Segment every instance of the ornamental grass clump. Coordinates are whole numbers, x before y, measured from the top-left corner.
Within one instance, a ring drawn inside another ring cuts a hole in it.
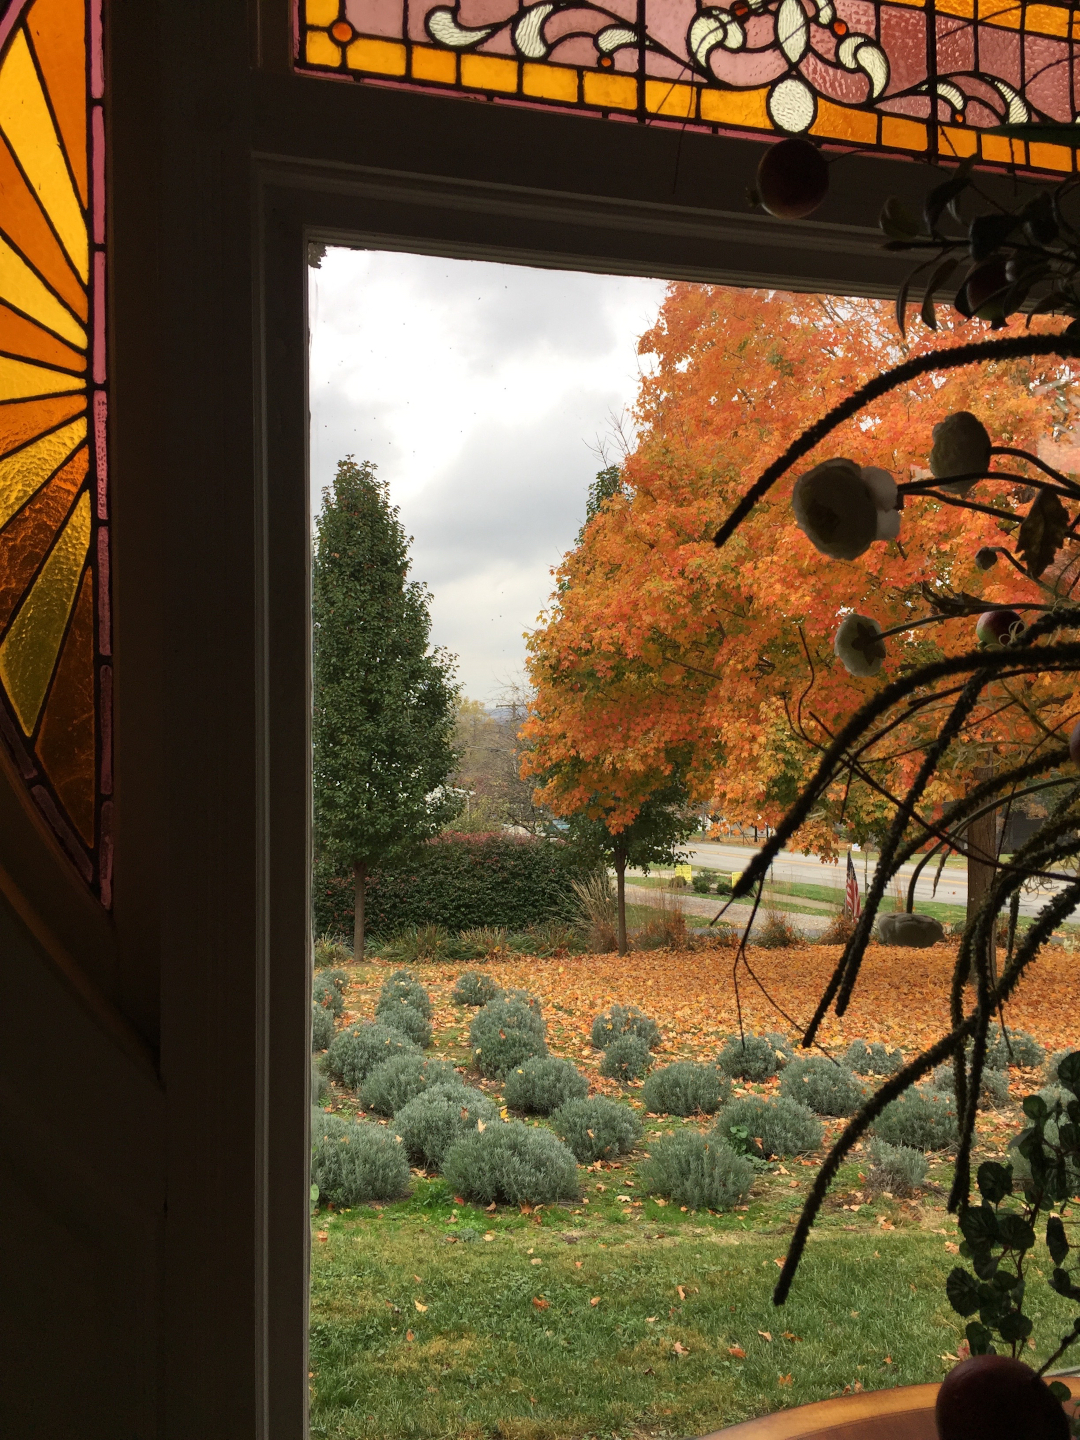
[[[364,1109],[385,1115],[393,1115],[416,1096],[435,1085],[461,1084],[460,1077],[452,1065],[445,1061],[412,1053],[396,1055],[383,1061],[372,1069],[360,1087],[360,1099]]]
[[[658,1024],[637,1008],[614,1004],[607,1010],[594,1018],[591,1029],[591,1042],[594,1048],[606,1050],[612,1041],[628,1034],[640,1037],[649,1049],[658,1049],[662,1040]]]
[[[641,1138],[642,1126],[635,1112],[625,1105],[602,1096],[592,1096],[568,1101],[551,1115],[550,1123],[554,1131],[569,1146],[580,1163],[591,1164],[601,1160],[609,1160],[631,1151]]]
[[[381,988],[377,1002],[379,1006],[389,1002],[405,1002],[420,1013],[425,1019],[430,1020],[432,1015],[432,1006],[428,993],[408,968],[396,971],[386,980]]]
[[[780,1088],[783,1096],[804,1104],[819,1115],[846,1117],[853,1115],[860,1107],[864,1098],[864,1088],[847,1069],[824,1056],[808,1056],[793,1060],[783,1071]]]
[[[689,1129],[676,1131],[653,1144],[649,1158],[641,1168],[640,1183],[651,1194],[663,1196],[694,1209],[725,1210],[744,1202],[749,1194],[756,1173],[753,1163],[721,1139]]]
[[[653,1071],[645,1081],[642,1097],[647,1111],[656,1114],[671,1114],[685,1117],[697,1114],[712,1115],[730,1094],[730,1086],[715,1066],[690,1062],[677,1062],[663,1068]]]
[[[478,1203],[549,1204],[561,1199],[576,1199],[581,1191],[576,1161],[572,1152],[548,1130],[515,1121],[475,1129],[454,1142],[446,1154],[443,1164],[443,1174],[453,1193]]]
[[[783,1096],[770,1099],[755,1095],[732,1098],[716,1114],[711,1133],[738,1149],[745,1149],[747,1141],[756,1142],[762,1154],[784,1157],[804,1154],[817,1150],[822,1143],[823,1127],[816,1115],[804,1104]]]
[[[396,1028],[404,1034],[420,1048],[425,1048],[430,1043],[432,1035],[432,1026],[422,1013],[406,1000],[390,998],[380,1001],[376,1009],[376,1022]]]
[[[759,1083],[771,1077],[790,1059],[791,1053],[785,1042],[786,1054],[772,1042],[781,1037],[746,1034],[742,1036],[734,1036],[727,1040],[717,1058],[717,1064],[727,1076]]]
[[[392,1200],[404,1194],[409,1178],[409,1163],[398,1137],[382,1126],[352,1120],[315,1110],[312,1119],[312,1142],[311,1183],[318,1188],[319,1202],[351,1206],[374,1200]]]
[[[599,1068],[601,1075],[624,1082],[639,1079],[645,1074],[650,1058],[649,1048],[644,1039],[634,1034],[625,1034],[610,1043],[605,1050]]]
[[[529,1113],[549,1115],[568,1100],[584,1097],[588,1091],[588,1082],[574,1064],[566,1059],[545,1055],[531,1058],[507,1073],[504,1094],[505,1104],[512,1109]]]
[[[489,976],[475,970],[463,972],[459,977],[451,993],[451,999],[455,1004],[476,1007],[481,1007],[502,995],[501,987]]]
[[[315,970],[321,970],[331,967],[340,967],[352,962],[352,950],[340,935],[328,931],[316,938],[313,947],[313,962]]]
[[[325,1051],[333,1040],[335,1027],[334,1022],[334,1013],[329,1009],[317,1003],[312,1006],[312,1048],[313,1052]]]
[[[400,1137],[406,1153],[412,1162],[439,1169],[449,1148],[465,1134],[501,1124],[497,1106],[480,1091],[460,1083],[433,1085],[416,1096],[397,1111],[391,1128]]]
[[[344,1008],[344,992],[348,984],[348,977],[345,971],[340,969],[328,969],[317,972],[314,978],[312,990],[313,1002],[329,1010],[335,1018],[341,1018]]]
[[[875,1120],[873,1126],[876,1137],[892,1145],[904,1145],[924,1151],[948,1149],[956,1144],[959,1134],[955,1098],[952,1094],[930,1091],[918,1087],[907,1091],[891,1102]]]
[[[1007,1071],[986,1067],[982,1073],[977,1109],[998,1108],[1009,1101],[1009,1083]],[[955,1088],[954,1070],[952,1064],[945,1064],[936,1068],[932,1073],[928,1087],[933,1092],[944,1093],[954,1096]]]
[[[903,1064],[903,1053],[898,1049],[890,1050],[879,1042],[873,1042],[868,1045],[864,1040],[854,1040],[848,1048],[843,1057],[843,1062],[850,1070],[860,1075],[875,1075],[887,1077],[897,1073]]]
[[[923,1186],[928,1168],[928,1162],[922,1150],[903,1145],[891,1145],[876,1137],[870,1142],[869,1151],[871,1166],[868,1178],[868,1187],[871,1193],[886,1193],[902,1198],[910,1198]]]
[[[335,1036],[327,1052],[326,1069],[333,1078],[350,1089],[356,1089],[377,1065],[395,1055],[419,1053],[419,1048],[400,1029],[379,1023],[351,1026]]]
[[[503,1078],[508,1071],[534,1056],[548,1053],[545,1038],[546,1026],[542,1018],[527,1004],[520,1000],[500,998],[489,1002],[478,1011],[470,1026],[469,1040],[477,1070],[487,1078]]]

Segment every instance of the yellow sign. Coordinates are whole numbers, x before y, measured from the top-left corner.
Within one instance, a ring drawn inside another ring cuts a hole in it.
[[[678,864],[675,868],[675,877],[689,883],[692,881],[692,868],[690,864]]]

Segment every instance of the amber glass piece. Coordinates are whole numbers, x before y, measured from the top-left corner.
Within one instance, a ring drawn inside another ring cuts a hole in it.
[[[0,644],[0,677],[25,735],[33,734],[52,676],[87,554],[91,525],[90,497],[84,493]]]
[[[86,291],[49,227],[36,198],[30,191],[18,169],[8,146],[0,136],[0,230],[30,262],[48,285],[53,289],[78,318],[85,321],[88,314]]]
[[[0,352],[79,371],[86,371],[86,354],[71,348],[35,324],[18,315],[7,306],[0,304]]]
[[[1,635],[69,512],[88,469],[88,450],[84,444],[69,462],[20,509],[0,532],[0,633]]]
[[[82,378],[15,359],[0,357],[0,401],[28,399],[34,397],[54,395],[79,390],[85,403],[85,382]]]
[[[86,343],[85,332],[79,323],[44,284],[33,269],[4,241],[0,238],[0,298],[79,348],[84,348]]]
[[[35,0],[27,17],[33,48],[58,125],[64,149],[72,170],[83,208],[88,204],[85,49],[85,0]]]
[[[89,250],[86,222],[59,141],[24,33],[20,28],[13,37],[0,68],[0,127],[53,225],[76,272],[86,282],[89,272]]]
[[[457,60],[454,52],[440,51],[426,47],[413,46],[411,56],[411,71],[413,78],[447,84],[455,84],[457,77]]]
[[[305,58],[309,64],[323,66],[340,66],[342,59],[343,50],[322,31],[313,30],[308,32],[306,39]]]
[[[68,459],[72,453],[86,438],[87,426],[85,416],[80,416],[69,424],[38,439],[32,443],[0,460],[0,526],[4,526],[10,518]]]
[[[59,425],[83,411],[85,407],[85,395],[77,394],[38,400],[29,400],[0,405],[0,458],[29,440]]]
[[[88,569],[84,574],[77,601],[49,695],[38,738],[36,751],[47,775],[72,821],[88,846],[94,844],[95,816],[95,737],[93,614],[93,576]]]

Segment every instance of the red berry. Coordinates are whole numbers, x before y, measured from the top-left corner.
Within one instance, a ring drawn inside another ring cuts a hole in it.
[[[819,150],[806,139],[790,137],[769,146],[759,165],[757,175],[757,189],[760,202],[767,212],[779,218],[793,219],[802,218],[812,213],[826,197],[829,188],[828,167]]]
[[[1009,609],[987,611],[981,615],[976,623],[976,638],[978,643],[989,648],[996,648],[1017,642],[1022,636],[1024,629],[1024,622],[1016,611]]]
[[[1069,1440],[1069,1426],[1063,1408],[1035,1372],[1021,1362],[1006,1356],[982,1355],[965,1360],[948,1373],[939,1390],[935,1410],[939,1440]]]

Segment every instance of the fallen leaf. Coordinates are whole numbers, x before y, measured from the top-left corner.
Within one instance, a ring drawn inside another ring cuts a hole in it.
[[[496,1202],[492,1202],[492,1203],[485,1207],[485,1213],[493,1213],[497,1210],[497,1206]]]
[[[740,1359],[745,1358],[746,1353],[739,1345],[733,1345],[728,1348],[728,1353],[735,1358]]]
[[[579,1261],[575,1261],[575,1268],[582,1268],[583,1262]]]
[[[316,1234],[316,1239],[320,1242],[324,1242],[328,1241],[328,1232],[324,1231],[318,1231]]]
[[[534,1307],[540,1310],[545,1310],[549,1308],[550,1302],[546,1299],[539,1297],[533,1297],[532,1303]]]
[[[655,1323],[659,1317],[656,1316],[652,1316],[650,1317],[646,1317],[646,1323]]]
[[[674,1353],[680,1358],[682,1358],[691,1352],[677,1340],[672,1347]]]
[[[677,1285],[676,1288],[680,1301],[684,1301],[686,1298],[686,1293],[684,1287],[681,1285]]]
[[[759,1329],[757,1333],[761,1336],[768,1342],[772,1343],[773,1337],[769,1331]]]
[[[951,1254],[959,1254],[959,1245],[953,1242],[947,1241],[944,1247],[947,1252]]]
[[[773,1263],[782,1269],[786,1261],[786,1257],[774,1258]]]
[[[859,1311],[851,1310],[850,1314],[852,1318],[859,1318]]]
[[[802,1337],[799,1336],[793,1332],[789,1331],[785,1331],[783,1334],[783,1338],[793,1342],[800,1342]]]
[[[538,1257],[537,1258],[533,1258],[530,1262],[531,1265],[537,1266],[542,1264],[542,1260]]]
[[[414,1300],[414,1305],[417,1311],[423,1313],[428,1310],[428,1306],[422,1303],[418,1300]]]
[[[484,1233],[483,1239],[485,1242],[489,1242],[493,1241],[495,1237],[494,1232],[489,1232]]]
[[[590,1306],[595,1307],[600,1303],[600,1296],[595,1296],[590,1299]]]
[[[414,1334],[412,1330],[406,1330],[406,1340],[408,1343],[412,1343],[414,1339]]]
[[[779,1376],[777,1383],[781,1386],[791,1386],[793,1383],[792,1373]]]

